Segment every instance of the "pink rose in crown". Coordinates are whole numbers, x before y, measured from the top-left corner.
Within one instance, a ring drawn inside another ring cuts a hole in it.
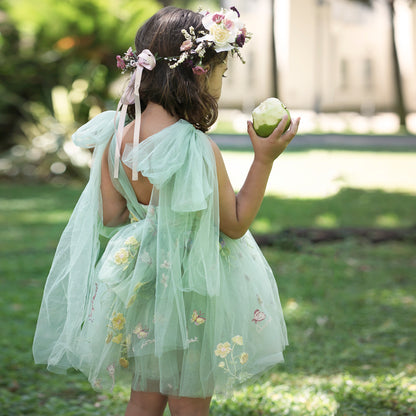
[[[225,28],[230,31],[231,30],[232,30],[234,26],[234,22],[233,21],[229,19],[225,19],[223,22]]]
[[[215,13],[212,17],[212,21],[217,24],[219,24],[223,21],[224,17],[224,15],[219,13]]]
[[[207,72],[207,70],[202,67],[198,65],[193,68],[192,69],[193,73],[197,75],[201,75]]]
[[[181,52],[186,51],[192,48],[193,44],[192,40],[190,39],[188,39],[184,41],[180,47],[180,50]]]
[[[125,58],[128,59],[130,59],[134,57],[134,53],[133,52],[132,47],[129,47],[125,54]]]
[[[116,58],[117,62],[117,67],[123,70],[124,68],[125,70],[126,65],[124,61],[119,54],[118,56],[117,54]]]

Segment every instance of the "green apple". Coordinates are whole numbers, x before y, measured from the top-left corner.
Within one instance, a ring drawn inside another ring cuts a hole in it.
[[[253,126],[258,136],[264,137],[268,137],[278,125],[282,119],[284,115],[288,115],[288,119],[284,132],[289,128],[291,121],[291,117],[289,112],[285,105],[278,99],[273,97],[265,100],[258,106],[253,110],[252,114],[253,122]]]

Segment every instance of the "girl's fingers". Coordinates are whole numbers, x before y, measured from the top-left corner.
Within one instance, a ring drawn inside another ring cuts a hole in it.
[[[251,121],[247,121],[247,131],[251,141],[254,147],[255,141],[259,139],[254,129],[253,124]]]
[[[292,122],[289,128],[282,137],[285,139],[289,139],[289,142],[294,138],[297,133],[300,121],[300,117],[297,117],[293,123],[293,119]]]
[[[286,127],[288,119],[288,116],[286,115],[285,114],[277,126],[270,135],[269,137],[272,139],[277,139],[281,136],[282,136]]]
[[[285,133],[284,131],[286,127],[288,118],[286,114],[282,119],[278,125],[273,131],[268,138],[262,138],[257,135],[254,129],[252,121],[247,121],[247,131],[251,141],[254,146],[255,142],[259,140],[269,139],[274,140],[279,140],[280,138],[284,141],[288,143],[294,138],[297,133],[300,121],[300,117],[296,118],[295,120],[291,122],[289,129]]]

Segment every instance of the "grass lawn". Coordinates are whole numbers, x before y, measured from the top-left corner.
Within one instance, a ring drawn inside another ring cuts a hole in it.
[[[238,392],[231,398],[213,400],[212,416],[264,416],[271,415],[316,416],[351,416],[355,415],[382,416],[408,416],[416,414],[416,246],[405,243],[390,243],[371,245],[357,239],[350,239],[338,243],[304,246],[297,252],[267,247],[264,252],[276,275],[287,322],[290,344],[285,354],[286,361],[253,385]],[[1,318],[0,415],[77,415],[123,415],[129,392],[120,388],[111,394],[99,394],[93,391],[84,376],[73,371],[66,376],[52,374],[32,362],[31,343],[44,283],[59,236],[80,193],[80,189],[47,185],[0,185],[0,310]],[[326,199],[291,199],[267,196],[253,228],[257,232],[276,231],[289,226],[408,226],[416,223],[415,215],[416,195],[354,189],[345,189]]]

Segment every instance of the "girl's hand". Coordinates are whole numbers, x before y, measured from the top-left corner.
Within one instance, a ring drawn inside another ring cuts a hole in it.
[[[288,130],[284,134],[284,130],[288,120],[288,116],[286,114],[272,133],[268,137],[264,138],[257,135],[251,121],[247,122],[248,126],[247,130],[252,143],[256,161],[266,164],[272,164],[277,157],[283,152],[291,141],[296,135],[300,121],[300,116],[293,123],[293,120]]]

